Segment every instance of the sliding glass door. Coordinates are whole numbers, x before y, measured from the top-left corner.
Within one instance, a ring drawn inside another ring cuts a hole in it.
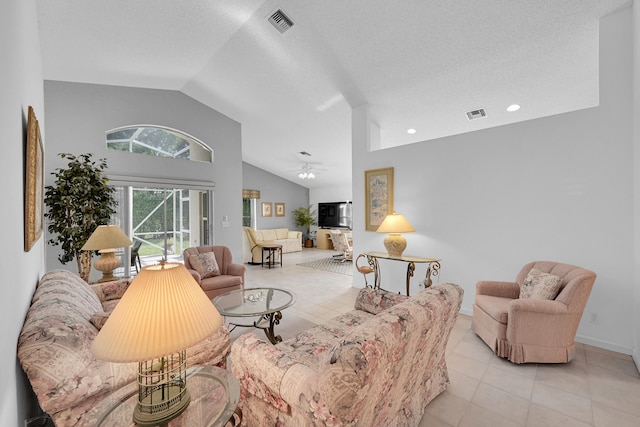
[[[162,259],[181,262],[184,249],[193,246],[209,245],[214,239],[209,215],[213,211],[211,190],[176,188],[169,186],[123,185],[116,186],[118,202],[117,213],[117,221],[134,242],[141,242],[138,252],[142,265],[155,264]],[[126,266],[132,266],[130,249],[126,248],[123,254],[124,277],[132,270]]]

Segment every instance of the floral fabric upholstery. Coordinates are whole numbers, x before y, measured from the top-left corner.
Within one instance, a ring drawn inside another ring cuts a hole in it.
[[[105,311],[103,305],[108,302],[117,303],[118,299],[100,300],[124,293],[129,281],[111,282],[90,286],[74,273],[61,270],[45,274],[37,286],[18,341],[18,359],[27,375],[41,407],[52,417],[57,427],[94,425],[90,421],[83,419],[83,415],[111,392],[135,380],[137,376],[137,363],[112,363],[95,359],[90,351],[90,346],[99,330],[90,322],[93,315]],[[187,351],[189,365],[199,364],[225,366],[230,344],[228,330],[223,326],[219,331]]]
[[[231,352],[232,371],[241,382],[241,404],[243,412],[243,425],[252,427],[293,426],[417,426],[427,404],[446,388],[449,381],[444,354],[449,335],[458,315],[463,295],[462,288],[454,284],[439,284],[411,297],[400,298],[382,290],[362,289],[354,306],[368,308],[371,312],[356,309],[274,346],[251,334],[242,335],[234,342]],[[376,301],[386,308],[376,307]]]

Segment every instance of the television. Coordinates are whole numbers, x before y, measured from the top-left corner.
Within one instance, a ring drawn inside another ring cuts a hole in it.
[[[318,227],[323,228],[345,228],[352,229],[352,202],[348,201],[342,202],[322,202],[318,203]]]

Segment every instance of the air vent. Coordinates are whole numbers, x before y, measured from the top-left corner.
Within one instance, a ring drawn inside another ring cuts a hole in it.
[[[311,154],[305,151],[301,151],[297,153],[301,155],[304,156],[311,156]]]
[[[268,19],[269,22],[281,33],[283,33],[292,27],[294,24],[284,13],[282,10],[279,9],[273,13]]]
[[[466,113],[468,120],[473,120],[481,118],[486,117],[486,113],[484,109],[483,108],[479,108],[471,111],[466,112]]]

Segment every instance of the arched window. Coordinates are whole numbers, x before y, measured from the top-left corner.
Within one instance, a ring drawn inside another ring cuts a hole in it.
[[[213,163],[213,152],[211,148],[196,138],[181,131],[162,126],[148,125],[133,125],[114,129],[106,132],[106,143],[108,149],[143,154],[153,156],[168,157]]]

